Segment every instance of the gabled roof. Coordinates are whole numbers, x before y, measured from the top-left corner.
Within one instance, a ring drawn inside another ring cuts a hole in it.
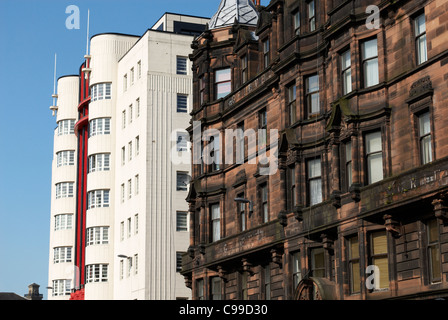
[[[209,25],[209,29],[215,29],[225,27],[234,24],[236,20],[239,24],[257,26],[259,16],[255,6],[252,0],[221,0],[221,2],[217,12],[215,14],[211,19]]]

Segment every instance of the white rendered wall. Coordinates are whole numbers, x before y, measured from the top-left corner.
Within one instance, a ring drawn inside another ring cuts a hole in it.
[[[73,286],[74,267],[73,269],[74,253],[76,211],[76,167],[77,139],[74,134],[64,135],[58,136],[57,127],[54,132],[54,148],[52,166],[51,199],[50,245],[49,252],[49,264],[48,291],[47,296],[49,300],[68,300],[70,295],[58,296],[53,296],[53,280],[70,280]],[[60,78],[58,81],[58,103],[59,108],[57,114],[56,121],[77,119],[77,109],[79,97],[79,77],[74,76]],[[72,262],[60,263],[54,263],[54,247],[72,247]],[[69,198],[56,199],[56,184],[63,182],[74,182],[74,190],[73,197]],[[67,151],[69,150],[75,151],[75,161],[74,165],[57,167],[57,153],[61,151]],[[67,230],[55,230],[55,216],[62,214],[72,214],[72,228]]]

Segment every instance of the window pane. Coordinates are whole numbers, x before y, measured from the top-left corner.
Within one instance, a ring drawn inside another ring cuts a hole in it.
[[[431,140],[431,136],[427,136],[421,140],[421,145],[422,159],[422,163],[425,164],[432,162],[432,153]]]
[[[440,252],[439,247],[440,246],[437,245],[429,247],[430,268],[431,274],[431,280],[434,281],[440,280],[441,276],[441,271]]]
[[[321,163],[320,159],[316,159],[314,160],[310,160],[308,163],[308,174],[309,178],[321,177]]]
[[[374,255],[383,254],[387,254],[387,237],[386,232],[380,231],[382,232],[377,232],[373,233],[371,237],[372,241],[372,254]]]
[[[388,259],[387,257],[384,257],[380,258],[375,258],[372,260],[373,264],[377,266],[379,269],[379,273],[380,271],[379,277],[380,281],[379,286],[377,289],[382,289],[389,288],[389,280],[388,263]]]
[[[368,172],[369,184],[373,184],[374,183],[382,180],[383,178],[383,160],[382,153],[377,153],[379,154],[375,154],[368,157]]]
[[[366,146],[367,154],[378,152],[382,151],[382,141],[381,132],[375,132],[366,135]]]
[[[375,59],[369,60],[364,63],[364,81],[365,87],[369,87],[375,85],[379,83],[379,73],[378,64],[378,60],[377,58]]]
[[[319,79],[317,75],[313,76],[312,76],[308,78],[307,79],[307,91],[308,93],[312,92],[319,91]]]
[[[228,95],[231,91],[231,83],[229,82],[225,83],[221,83],[217,85],[217,99],[223,98],[224,97]]]
[[[351,263],[351,271],[350,269],[351,275],[351,292],[354,293],[359,292],[360,290],[361,279],[360,278],[360,265],[358,261]]]
[[[427,47],[426,34],[420,36],[417,41],[418,61],[419,64],[426,62],[428,60],[427,53]]]
[[[426,32],[425,17],[425,16],[426,15],[422,14],[416,18],[415,21],[415,32],[416,36],[417,36],[425,32]]]
[[[224,69],[222,70],[217,70],[216,73],[216,82],[221,82],[230,81],[231,79],[231,73],[230,69]]]
[[[318,179],[310,181],[310,205],[314,205],[322,202],[322,184],[321,179]]]
[[[429,112],[427,112],[419,117],[419,130],[420,136],[423,136],[431,133],[430,125],[430,121]]]
[[[358,259],[359,257],[359,242],[358,237],[351,237],[349,241],[350,255],[350,259]]]
[[[439,234],[438,227],[438,223],[436,219],[432,219],[434,220],[429,221],[427,225],[428,227],[428,242],[431,244],[439,241]]]
[[[346,51],[341,55],[342,69],[344,70],[351,66],[351,56],[350,51]]]
[[[362,44],[362,52],[363,60],[364,60],[378,56],[377,41],[377,39],[373,39],[368,41],[367,41]]]
[[[352,90],[352,82],[351,69],[347,69],[349,70],[344,71],[343,78],[343,84],[344,94],[350,93]]]

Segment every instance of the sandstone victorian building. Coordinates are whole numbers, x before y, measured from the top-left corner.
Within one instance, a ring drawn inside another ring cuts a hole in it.
[[[194,100],[190,130],[194,154],[204,157],[203,148],[216,160],[213,164],[194,161],[188,199],[190,220],[190,247],[183,259],[183,273],[194,299],[431,299],[448,296],[448,89],[448,0],[412,1],[272,0],[265,8],[248,0],[222,1],[207,30],[193,42]],[[264,175],[260,150],[278,159],[278,169]],[[366,10],[370,4],[379,7],[379,24],[377,28]],[[192,135],[199,122],[202,133],[213,128],[220,134],[202,138]],[[227,129],[242,129],[245,135],[225,135]],[[258,147],[248,147],[255,131]],[[272,139],[274,128],[279,132],[279,140]],[[245,161],[228,161],[234,155]]]

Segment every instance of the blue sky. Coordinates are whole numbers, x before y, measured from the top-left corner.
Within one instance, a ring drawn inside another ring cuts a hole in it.
[[[53,135],[56,123],[48,107],[52,104],[54,61],[54,54],[58,54],[57,77],[77,73],[82,62],[86,47],[87,10],[90,9],[90,36],[100,33],[113,32],[141,35],[149,28],[166,12],[180,13],[205,17],[211,17],[218,8],[220,0],[193,0],[189,1],[175,0],[158,1],[152,0],[86,0],[82,1],[48,0],[0,0],[0,108],[2,113],[0,117],[0,292],[14,292],[23,296],[27,291],[27,286],[34,282],[40,285],[40,290],[46,300],[48,273],[51,177],[51,168],[53,148]],[[80,10],[80,29],[66,29],[66,19],[70,16],[64,12],[69,5],[77,5]]]

